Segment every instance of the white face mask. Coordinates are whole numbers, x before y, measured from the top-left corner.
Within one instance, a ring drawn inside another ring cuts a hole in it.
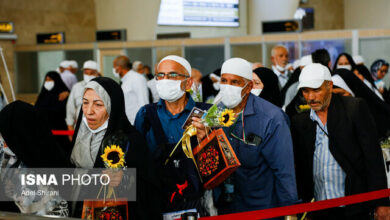
[[[241,96],[242,91],[247,85],[247,84],[243,87],[234,86],[230,85],[222,84],[221,86],[222,102],[226,107],[231,109],[236,107],[237,105],[241,103],[243,96]]]
[[[157,80],[156,82],[156,86],[158,94],[162,99],[167,101],[170,102],[174,102],[176,101],[184,95],[185,93],[186,92],[181,89],[181,80],[175,80],[164,79],[160,80]]]
[[[213,88],[216,90],[220,90],[220,82],[215,82],[217,83],[213,83]]]
[[[284,67],[279,66],[281,65],[276,65],[276,69],[281,72],[285,72],[286,68]]]
[[[93,76],[84,74],[83,77],[84,81],[87,83],[93,79],[97,77],[95,76]]]
[[[49,91],[51,91],[54,87],[54,81],[46,81],[44,84],[45,89]]]
[[[337,65],[337,69],[346,69],[350,71],[351,71],[352,67],[351,65]]]
[[[252,89],[251,92],[253,94],[256,96],[259,96],[261,93],[263,89]]]
[[[113,74],[116,78],[120,78],[119,72],[118,74],[115,69],[116,68],[113,68]]]

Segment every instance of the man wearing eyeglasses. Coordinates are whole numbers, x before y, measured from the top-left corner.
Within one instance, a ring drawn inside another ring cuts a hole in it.
[[[201,103],[195,103],[189,94],[184,91],[191,89],[193,80],[191,77],[191,67],[187,60],[181,57],[171,55],[162,59],[157,67],[157,72],[155,76],[156,82],[156,86],[160,99],[157,103],[150,104],[141,108],[136,117],[135,126],[145,137],[148,143],[149,149],[153,153],[155,165],[159,171],[161,182],[157,184],[161,187],[162,199],[162,212],[168,215],[173,212],[194,210],[203,215],[200,201],[203,191],[196,168],[192,160],[186,157],[183,152],[181,146],[170,156],[175,146],[180,140],[184,131],[182,127],[193,108],[208,109],[209,105]],[[204,126],[200,123],[196,123],[198,139],[205,136]],[[195,136],[192,141],[192,146],[195,147],[198,143]]]
[[[240,58],[232,58],[224,62],[221,71],[221,81],[220,90],[222,97],[222,105],[233,110],[237,119],[235,123],[230,127],[224,129],[225,132],[241,164],[241,165],[220,188],[222,193],[218,197],[218,190],[215,190],[218,212],[220,214],[240,212],[272,208],[282,206],[291,205],[297,202],[297,195],[294,168],[292,140],[289,129],[287,116],[281,109],[261,98],[250,93],[253,85],[252,78],[253,76],[251,66],[248,61]]]

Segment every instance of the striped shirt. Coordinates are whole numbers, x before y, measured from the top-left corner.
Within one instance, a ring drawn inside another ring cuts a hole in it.
[[[346,175],[345,173],[337,162],[332,155],[329,149],[329,141],[328,137],[327,124],[323,125],[321,121],[315,112],[311,108],[310,117],[317,125],[316,134],[315,149],[313,161],[313,169],[314,191],[314,196],[316,201],[324,200],[342,197],[345,195],[345,183]]]

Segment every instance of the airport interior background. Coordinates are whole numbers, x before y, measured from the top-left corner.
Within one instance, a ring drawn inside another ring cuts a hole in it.
[[[251,62],[260,62],[267,67],[271,66],[270,56],[271,48],[278,43],[288,47],[290,63],[320,48],[327,48],[333,61],[341,51],[363,56],[367,63],[372,63],[376,58],[390,59],[390,1],[386,0],[259,0],[216,0],[212,1],[198,0],[59,0],[0,0],[0,45],[4,59],[0,60],[0,76],[8,100],[12,100],[11,86],[14,90],[17,98],[31,103],[35,101],[47,71],[55,70],[63,59],[74,59],[80,67],[84,61],[92,59],[97,61],[102,75],[112,77],[112,60],[119,55],[127,55],[131,61],[138,60],[152,67],[163,57],[170,54],[180,55],[189,60],[192,66],[198,69],[205,75],[221,66],[224,60],[233,57],[242,57]],[[9,70],[12,86],[7,77],[5,67]],[[76,76],[82,80],[82,73],[80,69]],[[198,9],[205,6],[205,10]]]

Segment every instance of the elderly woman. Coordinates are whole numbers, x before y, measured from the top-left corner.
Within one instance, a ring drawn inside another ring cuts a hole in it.
[[[82,106],[76,127],[73,142],[73,149],[71,155],[71,161],[76,167],[87,168],[104,168],[104,162],[101,156],[105,146],[103,143],[112,136],[119,134],[126,134],[126,142],[122,147],[125,154],[124,166],[137,169],[136,175],[137,187],[136,202],[129,202],[129,219],[156,219],[159,213],[157,205],[151,203],[158,202],[158,186],[154,186],[154,175],[150,166],[148,148],[144,139],[129,122],[125,113],[124,96],[121,88],[116,82],[109,78],[104,77],[100,77],[92,80],[86,84],[84,93]],[[81,209],[77,205],[74,216],[79,217]]]

